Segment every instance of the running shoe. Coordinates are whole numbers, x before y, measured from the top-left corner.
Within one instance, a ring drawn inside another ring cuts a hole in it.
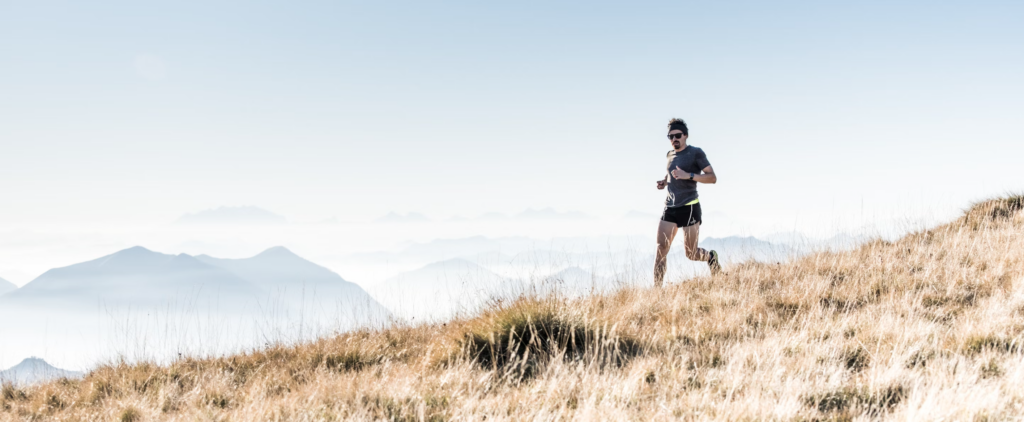
[[[708,263],[712,275],[715,275],[721,272],[721,267],[719,259],[719,255],[717,251],[711,250],[710,253],[710,257]]]

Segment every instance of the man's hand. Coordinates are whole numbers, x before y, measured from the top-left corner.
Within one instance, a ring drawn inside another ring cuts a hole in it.
[[[661,190],[665,188],[667,184],[667,181],[663,179],[657,181],[657,189]]]
[[[670,172],[673,178],[678,179],[690,179],[690,173],[684,171],[679,167],[678,166]]]

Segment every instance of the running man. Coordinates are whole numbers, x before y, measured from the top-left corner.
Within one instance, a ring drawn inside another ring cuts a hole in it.
[[[692,261],[707,261],[713,275],[717,274],[721,269],[717,252],[698,248],[699,230],[702,221],[697,189],[697,183],[715,184],[717,178],[703,150],[694,146],[687,145],[688,129],[685,122],[681,119],[673,118],[668,123],[668,137],[673,149],[667,153],[667,168],[668,174],[664,179],[657,181],[657,190],[668,188],[666,203],[658,228],[654,275],[655,286],[661,287],[666,270],[666,259],[675,236],[681,227],[685,239],[684,241],[686,256]]]

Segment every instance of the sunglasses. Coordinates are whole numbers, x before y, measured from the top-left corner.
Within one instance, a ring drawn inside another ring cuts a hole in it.
[[[667,135],[668,139],[672,140],[673,139],[681,139],[683,135],[682,133],[678,133],[676,134],[671,134]]]

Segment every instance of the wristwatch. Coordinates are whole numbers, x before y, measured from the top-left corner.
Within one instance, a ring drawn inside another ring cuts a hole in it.
[[[694,172],[693,174],[691,171],[689,180],[693,180],[695,175],[694,176]]]

